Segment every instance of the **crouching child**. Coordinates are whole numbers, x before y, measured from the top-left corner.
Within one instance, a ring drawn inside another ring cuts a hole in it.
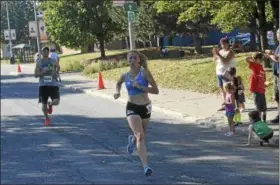
[[[264,142],[269,143],[269,141],[273,136],[273,130],[269,127],[268,126],[265,122],[261,120],[261,115],[259,111],[253,111],[249,113],[249,118],[251,123],[250,124],[248,130],[249,130],[248,137],[248,141],[247,146],[249,146],[251,145],[251,141],[253,132],[258,136],[260,140],[259,144],[260,144],[262,147]]]

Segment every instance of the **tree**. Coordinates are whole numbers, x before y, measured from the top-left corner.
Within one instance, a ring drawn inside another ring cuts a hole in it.
[[[150,42],[150,46],[152,46],[151,41],[157,30],[156,27],[157,26],[153,16],[155,12],[154,8],[153,7],[154,2],[142,2],[135,13],[135,21],[133,24],[136,41],[138,41],[142,42],[145,46],[147,42]],[[114,38],[126,38],[127,44],[128,47],[128,42],[129,38],[128,29],[128,24],[127,11],[126,13],[123,7],[113,7],[111,12],[110,14],[114,22],[115,22],[119,25],[118,29],[114,30]]]
[[[254,35],[257,34],[261,50],[265,50],[267,46],[267,39],[266,32],[273,27],[271,23],[273,19],[272,12],[272,8],[268,1],[268,0],[253,0],[249,1],[238,1],[216,2],[212,3],[211,11],[210,11],[213,18],[211,23],[218,26],[222,31],[228,32],[236,28],[242,28],[246,27],[250,28],[251,38],[252,43],[251,44],[251,48],[256,45],[255,43],[255,39]]]
[[[4,29],[8,29],[7,16],[6,7],[6,3],[8,3],[9,11],[9,15],[10,25],[11,29],[16,29],[16,34],[17,40],[14,42],[19,43],[26,42],[29,38],[29,36],[28,21],[32,21],[36,18],[34,18],[33,3],[32,1],[22,0],[24,1],[1,1],[1,42],[5,41],[4,40]]]
[[[140,7],[138,9],[134,30],[135,30],[136,38],[142,42],[146,47],[146,43],[149,42],[149,45],[152,46],[152,44],[153,36],[157,34],[158,29],[157,28],[156,29],[157,25],[156,21],[153,16],[155,12],[154,8],[153,7],[153,3],[146,2],[142,2]]]
[[[156,7],[158,13],[169,13],[173,14],[173,20],[177,15],[177,20],[176,22],[178,26],[176,31],[178,30],[181,34],[191,35],[193,38],[196,53],[202,53],[202,38],[209,30],[213,28],[210,23],[211,17],[208,12],[208,7],[206,6],[205,5],[203,1],[159,1],[155,3],[155,9]]]
[[[116,29],[116,24],[109,15],[112,7],[112,2],[109,0],[99,0],[89,1],[85,0],[75,1],[71,1],[71,3],[65,0],[61,1],[44,1],[42,4],[42,8],[44,11],[44,18],[48,31],[53,38],[59,43],[71,47],[80,47],[84,44],[97,39],[100,45],[101,57],[105,57],[105,42],[111,40],[113,36],[112,32]]]

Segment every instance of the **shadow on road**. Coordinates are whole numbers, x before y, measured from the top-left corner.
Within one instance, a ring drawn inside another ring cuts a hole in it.
[[[246,148],[241,146],[244,142],[244,138],[234,137],[223,137],[223,134],[214,132],[209,129],[202,129],[189,124],[171,124],[166,121],[152,121],[149,128],[147,139],[150,163],[156,171],[153,177],[153,183],[178,183],[183,182],[219,184],[250,184],[254,183],[263,184],[273,184],[278,182],[278,150],[273,148],[265,148],[257,147]],[[47,128],[43,128],[43,116],[5,116],[1,118],[1,146],[2,161],[1,168],[5,173],[9,173],[6,168],[10,170],[15,169],[20,169],[21,162],[17,155],[26,156],[30,155],[36,157],[35,154],[41,151],[51,151],[55,158],[55,162],[67,163],[64,161],[74,161],[79,162],[79,157],[68,155],[63,144],[56,143],[40,143],[40,141],[32,141],[35,136],[40,137],[49,137],[45,134],[50,132],[67,139],[68,143],[80,153],[86,155],[99,166],[109,166],[113,169],[122,170],[123,179],[142,173],[138,157],[135,154],[131,156],[126,153],[127,136],[131,133],[124,118],[112,118],[94,117],[89,117],[74,115],[54,115],[52,121],[54,125]],[[18,140],[29,140],[30,144],[29,146],[17,144]],[[41,173],[35,173],[25,178],[34,178]],[[110,173],[100,168],[100,174]],[[135,168],[131,169],[128,164],[135,163]],[[84,167],[93,168],[87,164],[83,164]],[[35,165],[30,160],[30,165]],[[45,163],[51,163],[49,160]],[[44,142],[50,139],[45,139]],[[53,178],[55,178],[55,172]]]
[[[34,99],[38,98],[39,92],[39,84],[34,82],[6,82],[2,83],[1,81],[1,99]],[[71,94],[84,93],[81,91],[74,91],[70,89],[60,88],[60,93],[61,97],[65,96],[66,95]]]
[[[22,74],[18,75],[1,75],[1,84],[3,80],[9,80],[20,79],[30,77],[34,77],[35,78],[33,74]]]

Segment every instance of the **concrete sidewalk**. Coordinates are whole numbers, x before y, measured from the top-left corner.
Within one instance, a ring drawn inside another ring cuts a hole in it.
[[[214,128],[218,131],[228,131],[227,121],[223,113],[217,111],[221,105],[221,101],[219,97],[214,95],[204,94],[182,90],[174,90],[170,89],[160,88],[160,95],[149,95],[152,101],[153,105],[153,110],[162,112],[170,116],[194,122],[206,127]],[[62,85],[67,88],[70,88],[83,91],[85,93],[121,102],[125,104],[127,101],[127,93],[124,84],[121,91],[121,97],[117,100],[112,99],[115,92],[115,82],[105,80],[104,83],[106,89],[101,90],[97,90],[97,79],[90,79],[83,76],[79,73],[61,73]],[[248,124],[248,112],[246,111],[242,114],[242,122],[245,123],[241,126],[235,128],[238,135],[247,136],[248,130],[247,132]],[[274,131],[274,136],[272,140],[271,139],[271,144],[275,145],[279,145],[279,124],[269,125]],[[268,104],[269,110],[267,114],[267,119],[270,120],[274,118],[277,114],[277,109],[275,105]],[[255,109],[253,104],[247,97],[246,110],[251,110]],[[257,140],[256,136],[253,137]]]

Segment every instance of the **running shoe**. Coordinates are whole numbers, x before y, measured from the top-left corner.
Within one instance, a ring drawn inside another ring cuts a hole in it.
[[[147,167],[144,167],[144,174],[146,177],[151,176],[153,171],[152,170],[149,166],[145,166]]]
[[[130,154],[132,154],[134,150],[135,144],[136,139],[134,135],[129,135],[128,139],[127,152]]]
[[[229,132],[224,135],[228,136],[232,136],[236,134],[233,132]]]
[[[45,126],[49,126],[50,124],[50,119],[45,119]]]

